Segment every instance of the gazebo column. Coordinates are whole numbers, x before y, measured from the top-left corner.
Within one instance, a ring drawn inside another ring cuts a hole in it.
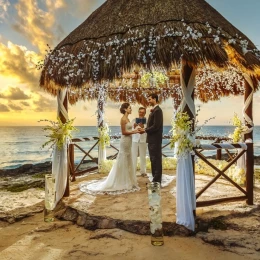
[[[254,159],[253,138],[253,101],[254,85],[252,80],[250,76],[246,74],[244,74],[245,82],[244,103],[243,116],[248,129],[244,136],[245,142],[247,143],[246,164],[246,187],[248,199],[247,200],[247,204],[249,205],[253,205],[253,201],[254,175]]]
[[[182,65],[181,74],[181,85],[182,89],[183,97],[180,107],[180,108],[182,112],[186,112],[193,121],[192,127],[192,131],[194,131],[195,116],[196,114],[194,100],[194,91],[195,83],[196,69],[193,67],[189,65],[184,61]],[[195,169],[194,164],[194,156],[192,156],[193,169]]]
[[[62,151],[60,152],[59,157],[57,161],[60,160],[60,165],[52,165],[52,171],[55,175],[56,196],[59,200],[63,197],[67,197],[70,195],[69,182],[69,173],[68,160],[68,156],[67,147],[63,147]],[[67,89],[63,89],[58,91],[57,100],[58,105],[58,109],[57,113],[59,118],[60,118],[62,123],[66,123],[68,120],[68,94]],[[62,162],[67,165],[61,165]],[[63,149],[67,149],[64,152]]]
[[[106,96],[105,90],[105,86],[104,85],[100,85],[98,94],[97,109],[98,111],[97,116],[98,124],[98,128],[100,128],[104,127],[104,107]],[[98,167],[100,168],[102,163],[106,158],[106,147],[102,147],[101,143],[99,141],[98,152]],[[99,133],[99,137],[100,139],[100,135]]]
[[[178,158],[176,174],[176,210],[177,214],[176,219],[176,223],[186,226],[188,229],[195,230],[195,222],[196,204],[194,172],[194,161],[189,150],[183,155]],[[181,79],[182,95],[182,101],[180,105],[180,111],[185,112],[189,115],[190,119],[194,119],[195,115],[194,93],[196,69],[190,65],[186,61],[182,61],[181,73],[180,75]],[[194,125],[191,127],[194,128]]]

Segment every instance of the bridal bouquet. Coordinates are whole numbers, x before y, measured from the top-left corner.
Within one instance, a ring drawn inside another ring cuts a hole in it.
[[[245,133],[248,129],[248,127],[243,123],[242,122],[236,113],[235,113],[233,118],[232,119],[232,125],[236,127],[233,133],[228,137],[232,138],[233,142],[235,143],[239,142],[243,140],[243,133]]]
[[[105,147],[110,145],[110,134],[109,136],[110,130],[107,124],[104,125],[106,126],[100,127],[98,129],[99,137],[99,141],[101,145],[102,149],[106,148]]]
[[[50,148],[51,148],[55,145],[57,145],[58,149],[61,150],[66,140],[71,139],[72,137],[71,132],[74,131],[79,131],[73,125],[75,118],[67,121],[68,122],[62,123],[60,118],[57,118],[57,122],[49,120],[41,120],[38,122],[49,122],[51,125],[43,128],[43,131],[48,131],[51,133],[45,136],[49,138],[49,140],[45,142],[42,146],[42,148],[46,147],[47,145],[51,144]]]

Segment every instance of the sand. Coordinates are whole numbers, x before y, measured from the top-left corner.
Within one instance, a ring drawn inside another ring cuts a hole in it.
[[[260,185],[256,183],[254,194],[254,206],[249,206],[244,202],[238,202],[207,207],[197,209],[197,215],[205,220],[220,219],[219,225],[224,223],[227,228],[221,229],[216,226],[211,226],[207,232],[199,232],[193,237],[183,237],[178,236],[170,237],[164,236],[165,244],[161,247],[151,246],[151,239],[149,235],[138,235],[119,229],[99,229],[91,231],[69,221],[57,220],[51,223],[43,222],[43,207],[44,191],[37,189],[31,189],[18,193],[0,191],[0,244],[0,259],[44,259],[48,260],[65,259],[172,259],[184,260],[195,259],[219,260],[260,259]],[[147,202],[145,196],[146,192],[143,188],[147,180],[142,177],[137,177],[141,187],[141,192],[133,194],[130,201],[125,195],[115,196],[100,196],[95,197],[81,193],[78,188],[79,183],[98,176],[92,175],[82,178],[78,178],[77,182],[71,185],[71,196],[64,200],[69,206],[96,214],[107,215],[112,218],[148,220]],[[170,185],[162,189],[164,218],[173,221],[175,216],[174,193],[175,180]],[[230,185],[221,180],[214,187],[205,194],[205,198],[214,198],[218,196],[222,197],[224,192],[233,193]],[[196,187],[200,189],[211,177],[199,175],[196,178]],[[129,217],[128,211],[133,209],[138,202],[138,209],[134,216]],[[108,207],[114,204],[115,208],[120,209],[121,213]]]
[[[10,225],[1,224],[1,235],[0,258],[4,260],[31,259],[29,260],[42,259],[50,260],[63,259],[91,259],[95,260],[102,259],[176,259],[180,260],[197,259],[218,259],[241,260],[246,258],[211,245],[205,244],[202,240],[195,237],[164,237],[165,246],[159,247],[155,247],[150,244],[150,236],[141,236],[117,229],[89,231],[69,222],[64,221],[60,221],[53,223],[47,223],[43,222],[43,214],[36,214],[35,216],[27,218],[20,222]]]

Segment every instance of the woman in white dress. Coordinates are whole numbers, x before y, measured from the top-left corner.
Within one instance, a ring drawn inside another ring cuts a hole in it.
[[[140,189],[138,186],[133,166],[131,150],[132,142],[132,134],[138,133],[141,131],[138,129],[132,130],[132,125],[127,116],[133,112],[129,103],[123,103],[120,108],[120,112],[124,115],[123,116],[120,121],[122,136],[121,136],[119,152],[116,161],[108,175],[106,179],[91,181],[80,185],[80,190],[87,193],[92,194],[118,194],[136,191]]]

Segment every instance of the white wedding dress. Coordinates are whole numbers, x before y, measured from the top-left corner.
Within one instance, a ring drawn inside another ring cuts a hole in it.
[[[109,174],[105,180],[104,179],[91,181],[81,184],[79,188],[83,192],[90,194],[115,194],[113,195],[119,194],[137,191],[141,189],[138,186],[136,177],[133,166],[131,149],[132,143],[132,135],[121,135],[120,146],[116,161],[111,170]],[[132,131],[132,125],[129,121],[126,125],[126,131]]]

